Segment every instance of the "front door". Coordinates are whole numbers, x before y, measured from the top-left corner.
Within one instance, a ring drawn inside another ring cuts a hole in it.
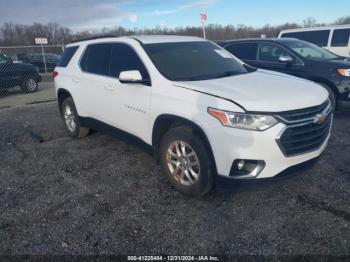
[[[109,78],[103,91],[105,104],[103,106],[108,122],[121,129],[141,138],[145,138],[145,133],[144,131],[148,129],[148,120],[151,92],[151,86],[142,84],[123,84],[118,79],[120,72],[131,70],[138,70],[144,79],[149,79],[149,75],[143,63],[133,48],[125,43],[113,43],[112,45],[110,59]]]
[[[259,68],[275,71],[301,77],[303,76],[304,67],[302,62],[296,57],[283,47],[274,43],[270,43],[266,42],[267,43],[261,43],[258,45],[256,61],[250,64]],[[283,63],[279,61],[281,56],[289,56],[294,60],[290,63]]]

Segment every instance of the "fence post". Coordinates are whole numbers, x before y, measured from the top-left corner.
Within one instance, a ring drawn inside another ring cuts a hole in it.
[[[47,74],[47,69],[45,56],[44,51],[43,45],[41,42],[41,46],[43,59],[45,71],[45,74]]]

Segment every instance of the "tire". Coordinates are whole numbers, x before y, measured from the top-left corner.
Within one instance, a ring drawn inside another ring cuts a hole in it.
[[[193,196],[202,196],[213,190],[214,170],[211,157],[208,153],[209,151],[202,140],[198,135],[195,135],[190,127],[180,126],[169,130],[161,139],[159,151],[159,157],[161,166],[163,171],[170,181],[173,186],[179,191],[186,195]],[[185,145],[185,155],[183,154],[182,145]],[[180,151],[179,155],[176,149],[177,145]],[[198,161],[198,165],[193,165]]]
[[[38,83],[35,78],[31,76],[28,76],[23,79],[22,84],[21,86],[23,91],[27,93],[33,93],[37,91],[38,89]]]
[[[74,102],[72,98],[68,96],[63,102],[61,108],[61,116],[64,123],[70,135],[71,136],[77,138],[82,138],[88,135],[90,131],[90,129],[86,127],[81,126]]]
[[[318,82],[318,84],[325,88],[329,94],[329,96],[333,110],[336,110],[338,105],[338,101],[337,96],[336,94],[330,86],[324,83]]]

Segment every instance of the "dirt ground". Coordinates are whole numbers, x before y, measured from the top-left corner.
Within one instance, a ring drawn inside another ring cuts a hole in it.
[[[81,140],[69,138],[58,114],[56,101],[0,110],[0,255],[27,254],[84,254],[135,254],[144,255],[154,254],[277,255],[317,255],[350,256],[350,135],[350,109],[335,114],[332,136],[328,147],[317,163],[311,169],[300,171],[299,175],[283,181],[246,187],[233,185],[228,188],[216,188],[210,195],[200,199],[186,197],[172,188],[160,171],[150,154],[132,141],[98,132]]]

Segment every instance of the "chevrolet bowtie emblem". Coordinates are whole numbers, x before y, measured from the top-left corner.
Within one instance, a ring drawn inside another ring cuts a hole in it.
[[[315,116],[314,123],[319,124],[321,124],[325,122],[327,118],[327,115],[322,114],[318,114]]]

